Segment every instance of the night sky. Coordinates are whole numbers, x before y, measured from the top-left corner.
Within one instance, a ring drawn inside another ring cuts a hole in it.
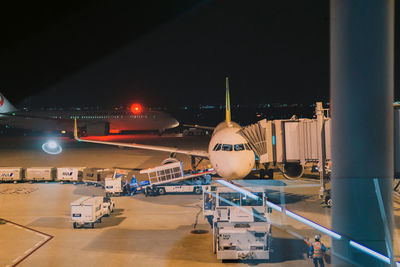
[[[329,1],[305,0],[301,1],[229,0],[207,1],[192,0],[170,1],[34,1],[18,2],[0,6],[0,24],[2,35],[0,47],[0,91],[12,102],[36,107],[47,106],[109,105],[139,101],[148,106],[162,106],[224,103],[225,76],[229,75],[231,83],[231,102],[240,104],[284,102],[289,103],[311,103],[317,101],[329,101]],[[399,51],[396,50],[396,77],[395,86],[396,100],[400,98]],[[399,47],[399,18],[396,22],[396,48]],[[400,17],[400,7],[396,5],[396,16]]]

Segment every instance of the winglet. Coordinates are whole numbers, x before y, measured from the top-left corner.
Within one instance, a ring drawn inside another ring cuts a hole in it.
[[[230,122],[231,120],[230,101],[229,90],[229,79],[230,78],[226,77],[226,122]]]
[[[75,117],[74,122],[74,139],[78,141],[79,141],[78,133],[77,126],[77,120]]]

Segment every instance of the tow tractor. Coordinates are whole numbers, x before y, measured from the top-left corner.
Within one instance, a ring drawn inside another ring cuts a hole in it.
[[[259,188],[246,187],[245,189],[257,196],[257,199],[252,198],[227,187],[217,186],[208,186],[203,193],[203,212],[210,224],[213,230],[213,252],[217,254],[217,258],[223,260],[252,259],[257,259],[268,260],[270,256],[272,236],[271,231],[271,225],[269,217],[270,210],[266,206],[266,201],[265,193]]]
[[[216,173],[213,169],[207,169],[200,171],[192,171],[186,174],[184,173],[183,169],[182,162],[174,162],[152,168],[141,170],[140,173],[148,174],[149,179],[148,184],[141,187],[146,196],[163,195],[167,193],[182,193],[184,192],[189,193],[202,194],[204,186],[209,185],[212,179],[211,175]]]

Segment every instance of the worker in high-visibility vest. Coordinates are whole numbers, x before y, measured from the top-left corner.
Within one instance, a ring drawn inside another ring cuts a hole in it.
[[[310,247],[309,254],[313,259],[313,260],[315,267],[318,267],[318,262],[321,267],[324,267],[324,264],[323,257],[326,250],[326,248],[320,240],[321,236],[319,234],[315,236],[315,242],[312,243]]]

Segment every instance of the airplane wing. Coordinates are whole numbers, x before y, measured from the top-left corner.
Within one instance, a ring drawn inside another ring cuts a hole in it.
[[[76,141],[83,142],[101,144],[121,147],[125,147],[143,149],[149,150],[166,152],[173,153],[186,154],[184,155],[194,156],[202,158],[208,158],[209,157],[208,152],[200,150],[184,150],[173,147],[156,146],[139,144],[133,143],[109,142],[105,141],[89,140],[82,139],[78,137],[77,130],[77,122],[75,118],[74,135],[74,137]]]
[[[211,130],[211,131],[215,129],[215,127],[206,126],[194,125],[183,124],[184,127],[196,128],[201,129],[207,130]]]

